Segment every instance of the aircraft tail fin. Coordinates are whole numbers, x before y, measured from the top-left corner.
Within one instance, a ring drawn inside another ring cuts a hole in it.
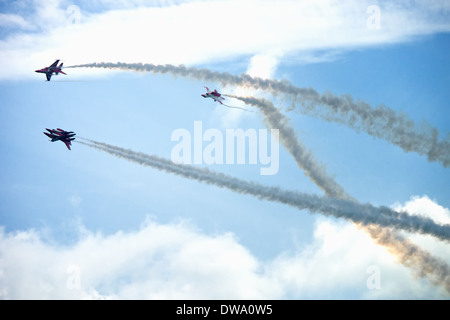
[[[63,66],[63,65],[62,61],[58,68],[60,69],[58,73],[61,73],[66,75],[66,73],[61,70]]]

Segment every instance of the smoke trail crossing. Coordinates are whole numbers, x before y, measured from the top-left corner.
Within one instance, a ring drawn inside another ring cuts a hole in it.
[[[369,233],[376,243],[383,246],[398,259],[400,263],[414,271],[417,277],[426,277],[433,285],[441,286],[446,290],[447,294],[450,294],[450,267],[444,260],[434,257],[428,252],[423,250],[409,240],[404,238],[397,233],[377,225],[369,225],[364,226],[364,230]]]
[[[299,165],[318,187],[322,189],[326,195],[344,199],[357,201],[346,193],[342,187],[337,184],[335,180],[328,176],[325,171],[316,161],[313,157],[298,140],[295,131],[289,125],[288,119],[269,101],[252,97],[242,97],[231,95],[227,95],[257,107],[264,115],[266,124],[279,130],[280,134],[280,140]],[[394,231],[375,225],[364,225],[356,224],[370,235],[376,243],[385,247],[404,265],[414,270],[416,274],[422,277],[427,276],[430,281],[436,285],[443,285],[446,290],[450,293],[450,268],[446,262],[434,257]]]
[[[176,164],[169,160],[153,155],[149,155],[91,140],[85,140],[89,142],[78,142],[124,159],[143,165],[148,166],[184,177],[231,190],[238,193],[252,195],[260,199],[286,204],[301,210],[305,209],[313,213],[320,213],[324,215],[347,219],[363,225],[372,224],[377,224],[384,227],[395,227],[406,231],[432,235],[441,240],[450,241],[450,225],[440,225],[428,218],[410,215],[406,212],[398,212],[386,207],[375,207],[369,204],[359,204],[351,201],[328,197],[321,197],[293,191],[284,190],[278,187],[269,187],[247,181],[209,170],[205,168],[197,168],[190,165]]]
[[[343,188],[327,175],[326,171],[323,165],[320,165],[311,152],[297,139],[297,135],[292,127],[288,123],[289,119],[279,112],[270,101],[264,99],[260,99],[252,97],[243,97],[232,95],[227,96],[232,97],[254,106],[258,107],[263,114],[269,127],[278,129],[280,133],[280,141],[294,158],[298,166],[303,169],[305,173],[317,186],[323,190],[326,195],[337,198],[348,199],[352,198],[345,192]]]
[[[364,228],[374,240],[378,244],[387,247],[388,251],[396,256],[402,264],[416,271],[416,274],[421,277],[425,276],[435,285],[442,285],[449,294],[450,292],[450,269],[446,262],[433,256],[402,237],[389,228],[382,228],[381,226],[369,223],[352,221],[359,226]],[[283,192],[278,188],[259,187],[268,192],[264,195],[270,195],[269,199],[259,192],[250,192],[244,186],[248,183],[242,180],[225,176],[224,174],[212,172],[206,169],[201,169],[186,165],[177,165],[168,160],[116,147],[91,140],[83,139],[91,143],[78,142],[121,158],[144,165],[149,166],[188,178],[212,184],[245,194],[251,194],[259,198],[284,203],[283,199],[276,198],[276,194]],[[326,215],[330,214],[329,210],[333,208],[316,202],[316,208],[322,208],[322,213]],[[314,208],[297,205],[290,203],[286,203],[299,209],[306,208],[313,213]],[[385,214],[394,215],[398,213],[386,207]],[[219,182],[210,175],[225,179],[225,184],[217,183]],[[253,191],[258,191],[258,185],[249,183],[249,185]],[[326,199],[313,196],[308,196],[313,200],[322,200]],[[366,213],[359,207],[355,210],[360,216],[361,212]],[[297,199],[298,192],[292,194],[293,199]],[[377,213],[378,219],[382,213]],[[407,214],[403,218],[411,217]],[[354,206],[357,203],[352,202]]]
[[[169,73],[173,75],[217,82],[222,84],[261,89],[269,92],[275,96],[279,96],[292,101],[292,108],[302,113],[322,118],[327,121],[334,121],[348,126],[358,131],[364,130],[373,136],[384,139],[400,147],[407,152],[411,151],[426,155],[429,161],[438,161],[446,167],[450,166],[450,135],[441,141],[438,140],[439,134],[437,130],[426,124],[419,127],[405,115],[399,114],[385,106],[379,106],[375,108],[361,101],[354,102],[351,96],[336,96],[328,92],[322,95],[312,88],[298,88],[293,86],[287,81],[265,80],[251,77],[247,75],[236,76],[226,73],[215,72],[205,69],[187,68],[182,66],[142,64],[108,63],[93,64],[74,66],[72,67],[83,67],[106,68],[161,73]],[[447,264],[429,254],[390,230],[367,224],[366,228],[376,242],[387,247],[390,252],[395,254],[401,263],[418,271],[420,276],[428,276],[433,283],[443,285],[450,294],[450,271]],[[349,197],[343,190],[339,195],[345,198]],[[316,108],[321,106],[326,108]]]
[[[378,106],[374,108],[362,101],[355,101],[350,95],[338,96],[328,92],[321,94],[312,88],[302,88],[296,87],[286,80],[281,81],[267,79],[255,78],[245,74],[238,76],[223,72],[217,72],[206,69],[199,69],[191,67],[167,65],[160,65],[136,63],[120,63],[94,63],[71,66],[65,68],[77,68],[82,67],[115,69],[157,73],[164,74],[169,73],[173,75],[217,82],[223,85],[231,85],[245,87],[251,87],[267,91],[276,96],[280,95],[292,101],[292,106],[289,110],[296,110],[304,114],[322,118],[323,120],[341,123],[359,132],[363,130],[374,137],[380,138],[400,147],[406,152],[414,152],[426,156],[429,161],[438,161],[445,167],[450,167],[450,134],[440,141],[438,130],[425,123],[419,126],[406,115],[400,114],[385,106]],[[321,106],[326,108],[316,108]]]

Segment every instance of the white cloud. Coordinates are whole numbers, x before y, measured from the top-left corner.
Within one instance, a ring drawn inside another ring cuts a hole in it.
[[[6,14],[0,13],[0,27],[5,28],[12,28],[27,29],[31,29],[33,28],[31,24],[25,20],[22,16],[14,14]]]
[[[404,211],[414,215],[419,215],[426,216],[441,224],[450,224],[450,209],[443,207],[425,195],[423,196],[413,196],[410,200],[403,204],[397,203],[393,205],[393,209]],[[440,241],[431,236],[415,234],[409,234],[408,237],[421,248],[425,248],[433,255],[441,259],[449,265],[450,265],[450,247],[447,242]],[[447,277],[447,285],[450,289],[450,274]]]
[[[251,58],[248,68],[247,73],[248,74],[253,77],[257,77],[265,79],[269,79],[273,77],[274,73],[279,62],[277,55],[267,55],[257,54]]]
[[[450,210],[439,205],[428,197],[426,196],[419,197],[417,196],[411,198],[411,200],[407,202],[403,205],[399,203],[397,203],[392,207],[396,210],[405,210],[411,214],[418,215],[427,216],[432,219],[439,223],[444,224],[450,224]]]
[[[383,247],[375,244],[368,234],[348,222],[335,222],[324,218],[318,220],[315,230],[313,243],[295,254],[283,254],[273,262],[272,271],[276,273],[287,297],[295,297],[318,299],[347,299],[407,299],[414,298],[441,299],[447,295],[443,290],[429,285],[428,280],[415,278],[410,269],[405,267]],[[373,279],[377,279],[374,286]]]
[[[383,247],[377,246],[368,235],[350,223],[323,218],[318,218],[312,242],[294,252],[287,250],[271,261],[261,261],[240,243],[232,233],[209,235],[186,223],[159,224],[150,220],[146,221],[139,230],[106,235],[91,232],[82,227],[81,238],[74,246],[61,246],[43,241],[40,233],[32,230],[13,233],[0,232],[0,297],[8,299],[47,299],[56,298],[85,299],[261,299],[312,298],[427,298],[436,299],[446,297],[440,288],[432,286],[425,279],[415,279],[410,270],[403,266]],[[448,248],[444,251],[434,243],[424,241],[420,246],[449,261],[450,256]],[[371,287],[368,283],[374,275],[374,270],[379,272],[380,287]],[[426,209],[443,208],[432,202]],[[416,198],[411,201],[419,205],[423,198]]]
[[[98,13],[87,12],[80,6],[81,20],[76,24],[59,1],[48,2],[44,5],[37,5],[36,13],[30,20],[44,32],[35,34],[17,33],[0,43],[0,65],[3,77],[8,78],[16,74],[22,77],[49,60],[59,57],[69,64],[108,61],[165,63],[178,64],[192,64],[223,60],[248,55],[276,59],[267,65],[277,65],[275,60],[298,51],[310,61],[314,61],[324,56],[323,50],[341,50],[384,43],[391,43],[408,40],[413,36],[450,30],[450,25],[435,3],[431,6],[424,4],[405,3],[398,5],[380,3],[381,29],[369,30],[366,24],[368,17],[367,9],[372,1],[314,1],[228,0],[187,2],[174,6],[150,7],[132,7],[125,10],[114,10]],[[322,52],[316,59],[313,53],[318,50]],[[77,69],[76,74],[83,71]]]
[[[276,293],[268,280],[260,275],[259,262],[229,234],[206,236],[186,224],[159,225],[148,220],[139,231],[126,233],[122,232],[107,236],[89,233],[73,247],[58,247],[43,242],[37,232],[31,230],[12,234],[1,233],[0,284],[4,298],[17,299],[94,298],[149,299],[200,298],[263,298]]]
[[[279,57],[275,54],[256,54],[250,59],[246,74],[251,76],[266,79],[273,78],[279,62]],[[215,118],[219,119],[222,126],[226,128],[238,125],[240,121],[248,117],[254,116],[255,114],[237,109],[219,107],[215,109]],[[229,94],[243,97],[248,96],[255,96],[257,91],[251,88],[237,87],[228,87],[224,89]],[[236,99],[227,99],[226,104],[252,111],[245,103]],[[257,96],[262,96],[267,95],[260,91]]]

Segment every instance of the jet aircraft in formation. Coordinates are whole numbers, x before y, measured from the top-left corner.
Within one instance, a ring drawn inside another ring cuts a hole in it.
[[[55,129],[49,129],[45,129],[50,133],[44,132],[43,133],[51,139],[51,142],[60,141],[64,142],[66,146],[69,150],[71,150],[70,145],[71,147],[71,141],[75,140],[74,136],[77,135],[72,131],[68,132],[59,128]]]
[[[47,81],[51,81],[50,80],[53,74],[57,75],[60,73],[67,75],[66,74],[66,73],[62,71],[63,63],[61,63],[58,67],[59,60],[56,60],[53,64],[48,67],[46,67],[42,69],[35,70],[35,72],[39,73],[43,73],[46,74]]]
[[[50,129],[46,128],[47,132],[42,132],[51,139],[51,142],[62,141],[66,146],[71,151],[71,141],[75,140],[74,136],[77,135],[72,131],[69,132],[59,128],[55,129]],[[63,62],[58,67],[59,60],[56,60],[51,66],[41,69],[34,71],[40,73],[46,73],[47,81],[51,81],[50,80],[53,74],[57,75],[60,73],[67,74],[62,71]],[[201,95],[205,98],[211,98],[215,101],[220,102],[218,103],[223,104],[222,101],[226,99],[216,90],[212,91],[206,86],[207,92]]]

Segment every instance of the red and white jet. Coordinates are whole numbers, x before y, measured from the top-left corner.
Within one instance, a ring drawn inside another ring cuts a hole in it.
[[[60,73],[67,75],[66,74],[66,73],[61,70],[63,66],[63,63],[61,63],[58,67],[59,60],[56,60],[53,64],[48,67],[42,69],[36,70],[35,71],[35,72],[40,73],[45,73],[46,75],[47,81],[51,81],[50,80],[53,74],[57,75]]]
[[[222,101],[226,99],[222,97],[220,93],[217,92],[217,90],[211,91],[210,91],[208,87],[204,87],[207,89],[207,93],[201,95],[205,98],[211,98],[215,101],[219,102],[220,104],[224,104],[220,101]]]
[[[49,129],[45,129],[50,133],[44,132],[43,133],[51,139],[51,142],[60,141],[64,142],[66,146],[69,150],[71,150],[70,145],[71,147],[71,141],[75,140],[74,136],[76,135],[73,131],[68,132],[59,128],[55,129]]]

